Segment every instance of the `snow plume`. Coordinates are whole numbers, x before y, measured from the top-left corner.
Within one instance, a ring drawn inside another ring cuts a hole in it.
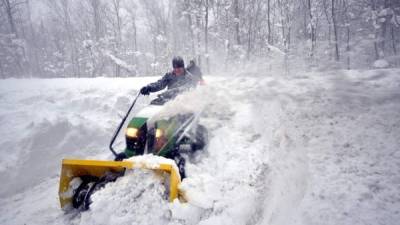
[[[203,111],[204,109],[212,104],[217,96],[216,97],[215,91],[216,93],[215,87],[211,86],[200,86],[195,89],[192,89],[188,91],[184,92],[180,94],[174,99],[164,104],[162,111],[152,119],[155,120],[166,118],[179,114],[194,113],[198,113]]]

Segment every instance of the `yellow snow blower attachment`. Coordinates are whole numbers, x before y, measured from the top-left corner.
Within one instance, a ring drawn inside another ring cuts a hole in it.
[[[61,208],[65,209],[69,205],[74,204],[74,198],[76,198],[76,188],[74,191],[71,185],[74,178],[91,177],[97,180],[99,180],[107,174],[110,173],[123,175],[126,170],[141,169],[149,169],[158,172],[164,172],[169,175],[169,200],[170,202],[179,197],[183,197],[178,190],[178,186],[181,181],[179,171],[174,161],[167,159],[159,157],[154,160],[148,160],[149,156],[140,156],[136,157],[133,157],[127,161],[110,161],[90,160],[68,159],[63,159],[59,187],[59,197]],[[85,197],[91,194],[90,189],[84,193]],[[85,208],[88,209],[88,204]]]

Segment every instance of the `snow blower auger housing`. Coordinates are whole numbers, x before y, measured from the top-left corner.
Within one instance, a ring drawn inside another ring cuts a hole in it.
[[[114,181],[119,177],[124,175],[126,170],[141,169],[147,169],[169,173],[169,200],[170,202],[179,197],[178,185],[180,184],[181,180],[176,164],[171,159],[170,162],[156,163],[153,161],[149,163],[142,160],[138,161],[133,159],[132,161],[110,161],[90,160],[68,159],[64,159],[62,162],[62,166],[59,189],[59,197],[61,208],[66,209],[72,207],[87,210],[91,202],[90,197],[93,192],[104,186],[107,182]],[[79,183],[74,185],[73,179],[79,179]]]

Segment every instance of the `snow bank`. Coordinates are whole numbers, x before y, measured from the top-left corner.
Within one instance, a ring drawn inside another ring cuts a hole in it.
[[[0,119],[3,125],[1,129],[3,152],[10,157],[0,159],[0,168],[4,168],[0,178],[12,182],[1,187],[0,198],[0,224],[236,224],[306,225],[329,224],[397,224],[400,219],[400,171],[398,147],[400,143],[400,102],[398,70],[381,69],[374,71],[332,71],[328,73],[306,73],[270,74],[266,72],[246,74],[209,81],[206,87],[184,94],[166,106],[166,112],[193,110],[198,106],[204,109],[199,121],[209,129],[210,139],[207,150],[188,158],[186,168],[187,175],[180,187],[188,195],[189,203],[168,203],[165,197],[164,186],[150,174],[134,173],[122,178],[95,194],[92,209],[83,213],[64,214],[58,209],[57,191],[59,159],[68,156],[80,156],[94,158],[111,158],[106,148],[110,137],[119,120],[118,113],[123,114],[139,88],[150,80],[132,79],[98,79],[90,80],[80,79],[62,80],[7,80],[0,84]],[[135,113],[151,101],[154,95],[140,98]],[[121,138],[118,145],[124,146]]]
[[[0,120],[1,124],[0,135],[0,142],[2,157],[0,157],[0,179],[8,181],[0,187],[0,197],[17,193],[38,184],[48,178],[58,176],[61,159],[67,157],[86,158],[90,157],[103,158],[111,157],[107,148],[112,133],[120,120],[119,114],[124,114],[138,89],[156,78],[134,79],[122,79],[109,82],[113,79],[103,78],[96,79],[55,79],[41,80],[37,79],[23,80],[10,79],[0,81]],[[137,105],[146,105],[148,100],[141,98]]]

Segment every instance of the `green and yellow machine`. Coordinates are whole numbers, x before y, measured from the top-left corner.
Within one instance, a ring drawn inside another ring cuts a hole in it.
[[[59,194],[60,204],[63,209],[76,208],[82,210],[87,210],[91,202],[91,194],[105,186],[108,182],[112,182],[124,175],[127,170],[140,169],[145,169],[152,170],[159,174],[167,175],[169,180],[169,189],[168,187],[169,202],[177,198],[184,200],[184,194],[180,192],[178,187],[181,181],[185,176],[184,165],[185,167],[185,159],[181,155],[182,152],[190,153],[204,148],[207,142],[207,132],[206,128],[198,123],[199,112],[195,113],[178,114],[165,118],[158,118],[157,116],[163,108],[164,103],[174,98],[180,92],[172,89],[158,95],[158,97],[151,102],[151,104],[140,111],[129,121],[125,131],[126,148],[122,151],[118,152],[114,149],[113,145],[118,135],[140,95],[139,93],[134,100],[125,116],[119,125],[110,143],[109,148],[115,157],[114,161],[87,160],[73,159],[64,159],[62,162],[62,168],[60,177]],[[149,162],[143,159],[142,155],[150,156],[156,159]]]

